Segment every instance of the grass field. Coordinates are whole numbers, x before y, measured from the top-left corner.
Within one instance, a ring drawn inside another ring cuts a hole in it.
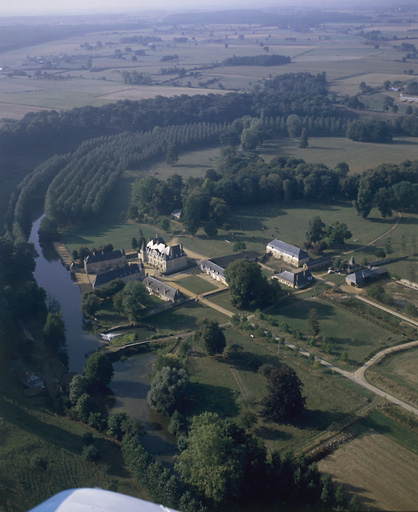
[[[222,323],[228,320],[226,316],[221,313],[205,306],[193,302],[175,310],[167,312],[160,313],[147,318],[147,324],[155,327],[160,334],[169,334],[174,333],[177,331],[192,331],[198,329],[200,321],[206,318],[212,320]]]
[[[198,355],[189,359],[189,371],[191,375],[193,401],[190,414],[197,414],[205,409],[226,416],[238,419],[241,400],[247,401],[260,414],[261,410],[261,400],[266,393],[266,380],[255,368],[261,364],[277,364],[277,348],[268,344],[260,339],[251,338],[249,334],[229,328],[224,331],[229,345],[236,343],[242,346],[243,350],[241,359],[231,361],[222,356],[216,357],[205,357]],[[347,419],[366,404],[364,396],[356,391],[346,387],[344,382],[337,375],[326,375],[314,370],[307,364],[292,353],[283,352],[281,360],[294,368],[304,385],[303,392],[307,399],[307,408],[301,419],[293,424],[283,424],[279,425],[264,421],[260,416],[257,433],[267,444],[271,450],[279,450],[282,454],[287,450],[298,451],[305,448],[317,438]],[[232,373],[239,374],[236,379]]]
[[[400,163],[408,159],[413,160],[417,159],[418,139],[410,137],[395,138],[393,144],[377,144],[356,142],[345,138],[321,137],[310,137],[309,142],[309,147],[305,149],[299,149],[299,139],[286,138],[265,142],[258,150],[259,155],[267,161],[276,156],[293,156],[304,160],[310,163],[322,163],[333,169],[339,162],[346,162],[349,166],[351,172],[358,173],[370,168],[374,168],[383,163]]]
[[[130,495],[146,498],[145,494],[137,487],[123,466],[120,452],[117,446],[102,435],[94,431],[95,443],[101,454],[101,459],[97,464],[88,462],[81,457],[82,447],[82,435],[91,429],[81,424],[51,412],[46,405],[46,398],[41,396],[29,398],[23,395],[23,388],[6,366],[2,362],[0,381],[1,396],[0,411],[0,427],[2,434],[2,441],[0,445],[0,508],[6,512],[23,512],[33,507],[61,490],[78,487],[98,487],[117,490]]]
[[[234,208],[230,217],[231,231],[227,232],[220,230],[217,236],[212,239],[208,240],[201,229],[196,237],[183,236],[179,237],[186,248],[210,257],[215,257],[232,253],[232,244],[237,241],[245,242],[247,250],[263,253],[268,242],[275,238],[281,239],[302,248],[309,222],[313,217],[319,215],[323,221],[328,225],[336,221],[345,222],[353,235],[351,243],[347,245],[347,249],[356,247],[371,240],[388,229],[394,221],[393,219],[382,219],[376,216],[377,212],[373,211],[367,221],[356,215],[350,203],[326,204],[319,204],[294,201],[289,203],[271,204]]]
[[[320,345],[308,349],[328,360],[333,360],[343,352],[347,353],[349,361],[354,365],[358,365],[368,358],[369,354],[377,349],[392,345],[402,340],[401,336],[394,335],[391,331],[386,330],[334,305],[316,298],[305,297],[303,301],[299,298],[293,297],[289,302],[285,302],[268,313],[281,322],[285,322],[293,329],[298,329],[308,338],[306,320],[311,309],[316,308],[322,337],[326,337],[331,345],[331,354],[324,353]]]
[[[418,402],[418,378],[416,369],[418,358],[418,351],[417,349],[399,353],[386,358],[379,364],[370,369],[366,377],[377,386],[387,391],[416,406]]]

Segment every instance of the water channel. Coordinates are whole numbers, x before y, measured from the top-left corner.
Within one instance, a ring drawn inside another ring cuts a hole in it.
[[[34,244],[39,255],[36,259],[36,267],[34,275],[39,286],[43,287],[49,296],[59,300],[66,327],[67,348],[69,357],[69,368],[71,372],[83,373],[86,355],[103,344],[96,335],[90,333],[83,329],[83,317],[80,309],[81,301],[81,294],[80,289],[53,250],[43,250],[39,242],[38,232],[41,220],[41,217],[33,223],[29,241]],[[175,438],[167,432],[167,425],[164,418],[149,409],[146,398],[150,386],[145,376],[150,373],[155,354],[148,352],[144,352],[133,356],[124,361],[114,362],[114,376],[112,380],[111,387],[115,397],[115,402],[112,412],[126,411],[128,415],[138,420],[143,424],[146,434],[141,441],[149,452],[158,455],[160,459],[169,461],[176,452]]]

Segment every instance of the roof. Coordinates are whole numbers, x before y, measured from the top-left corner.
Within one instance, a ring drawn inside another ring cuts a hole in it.
[[[301,270],[301,271],[293,273],[289,271],[284,271],[280,273],[272,276],[277,279],[282,279],[288,281],[292,286],[296,286],[297,288],[301,288],[308,285],[313,278],[311,272],[308,270]]]
[[[102,286],[116,279],[122,279],[126,277],[131,276],[135,274],[139,274],[142,269],[144,265],[132,264],[124,267],[110,270],[97,275],[94,281],[94,287]]]
[[[199,266],[202,270],[209,269],[217,273],[223,277],[224,275],[224,271],[228,265],[234,261],[241,259],[247,259],[250,261],[255,261],[259,255],[256,252],[250,251],[234,254],[220,257],[207,260],[200,260]]]
[[[93,263],[110,260],[119,259],[125,256],[125,252],[122,248],[122,250],[118,250],[106,252],[103,251],[99,252],[93,252],[95,253],[89,255],[85,258],[85,262],[88,263]]]
[[[381,276],[387,273],[386,269],[382,267],[375,267],[373,268],[360,270],[351,274],[347,275],[346,281],[353,283],[357,285],[364,285],[368,282],[372,280],[377,279]]]
[[[199,267],[203,270],[209,269],[216,273],[218,273],[222,278],[224,275],[224,271],[225,269],[221,266],[215,263],[214,260],[201,260],[199,264]]]
[[[171,259],[186,255],[181,245],[179,244],[172,246],[167,245],[162,237],[157,237],[147,242],[146,249],[149,251],[156,251],[161,255],[166,257],[166,259]]]
[[[305,259],[310,257],[307,252],[295,246],[288,244],[277,239],[275,239],[268,244],[267,247],[272,249],[299,259],[300,260]]]
[[[155,278],[151,276],[147,276],[143,281],[146,287],[150,289],[151,291],[163,296],[169,297],[173,302],[177,298],[178,290]]]

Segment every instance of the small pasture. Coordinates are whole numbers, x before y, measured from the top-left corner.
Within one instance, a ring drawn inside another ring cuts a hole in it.
[[[299,330],[304,336],[304,344],[309,340],[307,318],[311,309],[316,309],[320,328],[320,333],[326,343],[329,343],[329,347],[321,342],[316,343],[307,350],[327,360],[334,361],[344,352],[348,355],[348,362],[356,366],[365,361],[371,353],[400,342],[402,337],[396,335],[382,327],[374,324],[332,303],[326,302],[317,297],[308,297],[309,289],[302,299],[294,297],[282,302],[274,309],[269,311],[270,315],[279,322],[286,322],[291,330]]]

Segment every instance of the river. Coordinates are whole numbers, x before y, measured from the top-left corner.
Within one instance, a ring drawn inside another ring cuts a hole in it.
[[[168,433],[166,419],[149,409],[146,398],[150,385],[147,379],[152,367],[152,363],[156,356],[154,353],[144,352],[133,356],[126,360],[114,362],[114,376],[110,385],[115,397],[115,403],[112,412],[126,411],[128,415],[138,420],[143,424],[146,435],[142,438],[142,442],[147,450],[154,455],[158,455],[160,460],[170,463],[177,450],[175,437]],[[53,297],[59,301],[65,322],[66,329],[67,349],[69,357],[69,368],[71,372],[83,373],[86,354],[98,348],[102,343],[97,336],[83,330],[83,316],[80,309],[81,301],[81,293],[79,287],[71,278],[70,272],[65,268],[53,250],[43,250],[39,243],[38,231],[40,226],[41,218],[33,223],[29,241],[33,243],[39,255],[36,259],[36,267],[34,275],[38,285],[44,288],[49,297]]]

